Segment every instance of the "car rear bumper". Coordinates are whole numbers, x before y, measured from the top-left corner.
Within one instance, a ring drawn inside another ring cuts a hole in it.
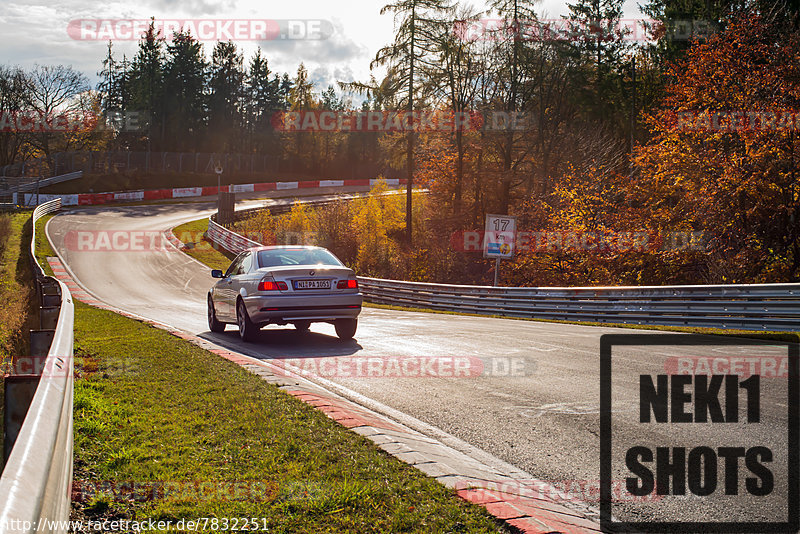
[[[244,301],[251,321],[257,324],[282,323],[301,320],[318,321],[327,321],[345,318],[355,318],[360,314],[363,298],[360,293],[347,293],[349,294],[315,295],[287,295],[265,296],[261,295],[245,297]]]

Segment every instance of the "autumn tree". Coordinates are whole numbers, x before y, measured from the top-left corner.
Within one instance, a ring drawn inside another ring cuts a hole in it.
[[[71,115],[79,118],[80,125],[78,129],[64,133],[50,130],[35,132],[30,136],[30,143],[49,161],[52,154],[59,151],[79,150],[84,148],[88,142],[100,111],[96,95],[91,95],[88,80],[85,75],[68,66],[37,66],[29,74],[29,90],[25,92],[25,107],[50,120],[59,115]]]
[[[796,165],[798,153],[794,123],[787,119],[800,103],[800,67],[795,59],[800,53],[800,37],[785,20],[766,18],[758,13],[748,13],[734,17],[723,32],[714,35],[705,43],[695,43],[681,62],[672,66],[669,75],[676,81],[668,86],[663,108],[649,114],[647,120],[654,133],[653,140],[634,154],[639,170],[639,202],[647,206],[667,224],[682,223],[705,233],[709,256],[706,277],[711,282],[747,282],[796,280],[800,272],[799,204]]]
[[[405,86],[407,90],[399,103],[404,103],[409,115],[415,111],[415,99],[419,90],[420,82],[417,76],[417,69],[424,64],[432,64],[431,54],[435,37],[434,28],[448,21],[442,21],[442,15],[452,9],[446,0],[396,0],[381,9],[381,14],[392,13],[397,24],[394,42],[378,51],[371,67],[390,65],[390,74],[394,87],[399,88]],[[412,241],[412,194],[414,170],[414,145],[415,137],[413,129],[409,129],[407,133],[406,165],[407,169],[406,220],[406,239],[410,245]]]
[[[459,30],[477,21],[478,16],[470,7],[457,12],[452,27],[441,25],[435,35],[433,51],[439,61],[423,68],[434,108],[444,112],[441,119],[452,125],[452,136],[457,155],[451,197],[448,201],[452,204],[452,214],[457,217],[461,214],[465,181],[467,152],[467,142],[465,138],[471,129],[482,126],[481,122],[467,120],[475,109],[478,89],[483,73],[481,57],[476,51],[478,44]]]

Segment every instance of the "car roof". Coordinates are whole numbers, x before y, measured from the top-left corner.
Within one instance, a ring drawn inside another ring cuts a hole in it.
[[[316,246],[300,245],[274,245],[272,246],[267,246],[253,247],[248,249],[248,251],[253,252],[258,252],[268,250],[306,250],[323,249],[323,247]]]

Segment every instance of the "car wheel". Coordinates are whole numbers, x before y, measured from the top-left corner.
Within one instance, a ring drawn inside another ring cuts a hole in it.
[[[241,339],[246,342],[254,341],[256,337],[256,333],[258,329],[251,321],[247,312],[243,301],[239,300],[237,304],[237,322]]]
[[[208,298],[208,325],[210,330],[215,333],[221,333],[225,331],[225,324],[217,320],[213,303],[212,297],[210,295]]]
[[[294,326],[298,332],[305,332],[309,331],[310,326],[311,322],[309,321],[299,321],[294,323]]]
[[[343,340],[348,340],[353,338],[357,328],[357,319],[337,319],[334,323],[336,333],[339,338]]]

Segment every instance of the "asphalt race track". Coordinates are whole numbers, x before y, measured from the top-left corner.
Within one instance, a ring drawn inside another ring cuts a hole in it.
[[[77,282],[100,300],[123,310],[194,333],[251,356],[284,360],[294,367],[316,370],[332,382],[433,425],[520,468],[538,478],[571,490],[586,484],[596,486],[600,468],[600,386],[599,343],[601,334],[642,332],[632,330],[364,308],[354,342],[340,342],[330,325],[314,324],[309,334],[298,333],[290,326],[265,328],[258,344],[242,344],[233,325],[223,334],[211,334],[206,323],[206,293],[214,282],[206,268],[176,249],[157,251],[81,251],[64,237],[72,230],[105,231],[162,231],[212,213],[211,202],[165,205],[75,208],[55,217],[48,224],[48,236]],[[665,359],[676,354],[703,356],[711,349],[651,347],[635,347],[613,351],[613,420],[614,484],[623,484],[629,474],[623,463],[626,449],[635,445],[655,446],[769,446],[777,456],[786,451],[786,378],[764,378],[761,382],[761,422],[695,425],[639,423],[639,374],[656,374],[665,368]],[[713,495],[668,497],[649,502],[623,502],[613,507],[614,516],[627,520],[786,521],[786,463],[772,463],[776,489],[767,497]],[[732,349],[741,356],[786,354],[776,347]],[[745,476],[753,476],[739,460],[739,493],[745,493]],[[730,349],[712,349],[717,356],[735,355]],[[397,369],[415,376],[398,377]],[[717,466],[722,481],[723,465]]]

